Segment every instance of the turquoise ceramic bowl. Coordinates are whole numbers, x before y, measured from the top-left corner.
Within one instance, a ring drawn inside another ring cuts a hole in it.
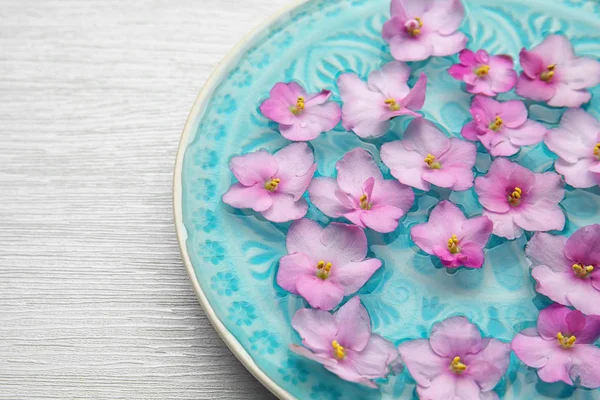
[[[227,165],[231,156],[264,148],[274,152],[287,144],[275,125],[262,116],[257,108],[275,82],[297,80],[311,92],[323,89],[333,90],[334,100],[339,101],[335,78],[345,72],[355,72],[363,78],[392,59],[380,33],[383,22],[389,17],[389,0],[314,0],[301,2],[273,18],[231,52],[206,85],[195,104],[182,137],[175,174],[174,201],[177,231],[184,260],[203,307],[229,347],[255,376],[281,399],[415,399],[414,382],[406,372],[382,382],[379,392],[342,381],[316,364],[299,358],[288,351],[288,345],[300,341],[289,322],[295,311],[305,306],[304,301],[279,288],[274,280],[280,257],[286,254],[285,237],[289,224],[272,224],[254,213],[232,209],[222,203],[221,196],[234,181]],[[374,330],[397,344],[404,340],[427,336],[433,323],[456,314],[465,315],[480,327],[484,335],[508,341],[523,328],[534,326],[540,309],[550,301],[536,294],[523,248],[528,236],[510,242],[493,236],[487,247],[485,266],[480,270],[460,270],[450,273],[411,242],[408,227],[426,220],[431,209],[439,200],[450,198],[470,216],[482,213],[473,190],[459,193],[434,188],[430,193],[418,192],[413,209],[394,233],[382,235],[368,230],[370,256],[382,259],[385,264],[358,293],[373,319]],[[518,59],[519,49],[537,44],[549,33],[561,33],[570,38],[578,54],[597,58],[600,54],[600,3],[582,0],[463,0],[467,11],[461,30],[471,39],[467,48],[509,54]],[[410,63],[415,76],[424,71],[429,77],[424,115],[456,136],[469,117],[470,96],[445,70],[458,59],[454,56]],[[540,382],[535,373],[513,357],[510,370],[495,389],[501,399],[599,399],[600,393]],[[363,147],[377,155],[381,144],[399,136],[410,119],[394,119],[392,131],[380,139],[363,141],[339,127],[311,142],[319,166],[317,175],[332,176],[336,161],[354,147]],[[579,227],[600,221],[600,188],[584,190],[569,187],[562,205],[569,219],[562,234],[570,234]],[[553,170],[553,155],[542,145],[524,149],[512,159],[537,172]],[[554,127],[564,110],[529,103],[531,117]],[[476,165],[477,175],[485,174],[492,159],[480,148]],[[595,88],[592,102],[584,108],[600,117],[600,88]],[[311,205],[307,217],[326,223],[328,219]],[[510,93],[499,97],[504,100],[516,96]]]

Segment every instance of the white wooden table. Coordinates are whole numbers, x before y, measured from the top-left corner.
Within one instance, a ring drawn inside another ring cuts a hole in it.
[[[171,189],[174,160],[180,133],[198,91],[223,56],[250,29],[289,0],[0,0],[0,399],[59,398],[130,399],[272,399],[268,392],[240,365],[214,331],[197,302],[179,255],[172,219]]]

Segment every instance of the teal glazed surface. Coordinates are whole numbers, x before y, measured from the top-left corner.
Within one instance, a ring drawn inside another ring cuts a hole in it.
[[[188,234],[186,247],[199,283],[219,319],[260,367],[275,383],[299,399],[416,399],[414,380],[406,372],[382,381],[379,392],[343,381],[316,364],[289,353],[288,344],[301,342],[289,323],[295,311],[306,306],[305,301],[279,288],[275,282],[279,258],[286,254],[285,237],[289,224],[273,224],[255,213],[230,208],[221,202],[221,196],[235,180],[227,167],[230,156],[265,148],[272,152],[288,144],[274,124],[262,116],[257,108],[275,82],[297,80],[313,92],[323,89],[333,90],[334,100],[339,101],[335,78],[345,72],[355,72],[363,78],[392,59],[380,33],[383,22],[389,17],[389,0],[312,0],[286,14],[251,39],[249,50],[238,57],[198,117],[185,152],[181,179],[183,222]],[[420,251],[409,237],[409,227],[426,220],[431,209],[443,198],[457,203],[470,216],[482,214],[473,189],[459,193],[436,188],[427,193],[418,191],[414,207],[395,232],[386,235],[367,230],[370,249],[368,256],[382,258],[384,265],[358,293],[372,318],[374,330],[397,344],[408,339],[427,337],[433,324],[452,315],[463,314],[479,326],[483,334],[509,342],[518,331],[535,325],[539,310],[550,302],[535,292],[524,250],[529,235],[511,242],[493,236],[486,249],[486,262],[482,270],[447,271],[433,258]],[[525,0],[463,0],[467,11],[461,30],[470,37],[468,48],[510,54],[516,61],[521,47],[532,47],[550,33],[564,33],[572,42],[578,54],[597,58],[600,53],[600,3],[582,0]],[[454,137],[469,118],[470,95],[445,72],[458,58],[454,56],[411,63],[414,78],[422,71],[429,76],[424,116],[440,125]],[[501,399],[543,399],[568,398],[589,400],[600,398],[600,392],[575,389],[562,384],[546,384],[513,356],[511,367],[496,389]],[[380,139],[363,141],[340,126],[311,142],[318,165],[317,175],[333,176],[336,161],[354,147],[364,147],[378,157],[381,144],[399,137],[410,118],[394,119],[392,131]],[[583,190],[567,187],[567,195],[561,204],[569,218],[564,231],[553,233],[569,235],[579,227],[600,221],[600,188]],[[537,172],[552,170],[554,157],[543,144],[523,150],[512,159]],[[564,110],[528,103],[531,117],[554,127]],[[484,175],[492,160],[480,146],[475,171]],[[595,88],[592,102],[584,107],[595,116],[600,117],[600,88]],[[307,217],[325,224],[331,221],[311,205]],[[503,100],[515,97],[512,93],[500,96]]]

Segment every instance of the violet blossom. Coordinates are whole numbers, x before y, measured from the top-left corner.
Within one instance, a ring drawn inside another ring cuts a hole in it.
[[[413,205],[414,199],[414,193],[411,189],[395,180],[385,180],[378,166],[369,152],[360,147],[347,153],[336,163],[337,179],[322,177],[313,179],[308,189],[312,203],[324,213],[330,217],[336,218],[342,216],[359,226],[363,228],[368,227],[376,231],[386,233],[394,231],[398,227],[399,219],[407,213]]]
[[[363,230],[357,226],[339,223],[332,223],[323,229],[317,222],[307,219],[302,219],[291,224],[286,239],[286,245],[289,254],[281,258],[276,280],[282,288],[294,294],[300,295],[307,300],[311,307],[326,310],[330,310],[339,305],[344,297],[353,294],[362,287],[382,264],[379,259],[365,259],[368,249],[366,236]]]
[[[272,155],[265,150],[261,150],[240,156],[233,157],[228,165],[239,182],[233,185],[223,196],[223,201],[230,206],[237,208],[248,208],[261,213],[267,219],[274,222],[285,222],[301,218],[306,214],[308,207],[306,200],[302,197],[311,181],[316,169],[313,153],[306,143],[295,143],[289,145]]]
[[[460,63],[450,67],[448,73],[454,78],[465,82],[467,91],[474,94],[479,94],[493,97],[500,93],[504,93],[509,91],[516,85],[517,79],[517,74],[513,66],[513,58],[507,55],[491,55],[486,51],[481,49],[476,52],[466,49],[460,52],[459,57]]]

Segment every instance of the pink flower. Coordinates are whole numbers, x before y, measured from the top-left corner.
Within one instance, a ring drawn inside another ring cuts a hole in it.
[[[276,282],[284,289],[305,298],[312,307],[324,310],[331,310],[341,302],[344,296],[350,295],[359,290],[382,264],[378,259],[365,259],[367,252],[367,240],[364,231],[357,226],[338,223],[333,223],[323,229],[317,222],[307,219],[302,219],[291,224],[286,240],[287,249],[289,254],[281,258]]]
[[[559,175],[553,172],[539,173],[534,173],[526,168],[504,158],[499,158],[494,160],[486,176],[475,178],[475,189],[484,208],[483,215],[491,219],[494,224],[493,234],[512,240],[521,236],[524,230],[531,231],[546,231],[564,228],[565,222],[565,216],[559,204],[563,197],[565,192],[563,183]]]
[[[600,62],[589,58],[575,56],[572,45],[566,37],[559,35],[550,35],[539,45],[529,51],[523,48],[520,53],[520,60],[523,71],[519,78],[515,91],[521,96],[537,101],[546,101],[550,106],[559,107],[568,107],[577,108],[591,99],[591,94],[586,90],[600,83]]]
[[[478,328],[463,317],[452,317],[434,325],[431,332],[430,339],[420,339],[404,342],[398,347],[402,361],[417,383],[417,391],[419,398],[424,400],[477,399],[497,399],[497,395],[492,390],[506,372],[509,365],[511,348],[509,344],[492,338],[482,338]]]
[[[452,66],[448,71],[450,75],[454,78],[465,82],[467,91],[474,94],[479,94],[487,96],[495,96],[499,93],[504,93],[510,91],[515,85],[517,81],[517,74],[513,67],[513,59],[507,55],[502,55],[490,56],[487,51],[480,49],[475,54],[472,50],[465,49],[460,52],[459,57],[460,63]]]
[[[412,89],[406,84],[412,70],[403,62],[392,62],[387,64],[380,70],[374,71],[369,75],[368,83],[363,82],[356,74],[349,73],[341,75],[338,79],[338,85],[343,103],[342,112],[342,122],[345,130],[353,130],[360,138],[379,137],[390,131],[390,119],[402,115],[420,116],[415,112],[421,109],[425,101],[425,96],[427,81],[426,75],[422,73]]]
[[[443,0],[435,1],[413,0],[391,0],[391,19],[384,24],[382,35],[385,41],[389,43],[392,56],[397,60],[406,61],[415,61],[424,60],[432,56],[448,56],[456,53],[464,49],[468,40],[465,35],[457,31],[462,22],[464,15],[464,9],[460,0]]]
[[[481,96],[475,96],[470,109],[474,120],[466,124],[461,131],[462,136],[473,141],[479,140],[492,156],[510,156],[516,154],[522,146],[532,145],[540,143],[548,130],[540,123],[527,119],[528,115],[527,109],[523,102],[516,100],[500,102]]]
[[[588,188],[600,184],[600,122],[582,109],[569,109],[563,115],[559,128],[551,130],[546,137],[545,142],[550,149],[560,157],[555,164],[555,170],[564,176],[566,183],[579,188]]]
[[[593,389],[600,387],[600,349],[593,344],[600,336],[600,316],[585,316],[579,311],[572,311],[566,307],[554,304],[546,308],[540,312],[537,323],[537,330],[533,328],[520,332],[513,340],[511,346],[517,357],[528,366],[538,369],[537,373],[541,380],[547,382],[564,382],[570,385],[576,385]]]
[[[223,196],[223,201],[230,206],[237,208],[249,208],[261,213],[267,219],[274,222],[284,222],[302,218],[307,212],[308,204],[302,197],[310,182],[316,169],[313,153],[306,143],[296,143],[287,146],[273,155],[263,149],[259,151],[232,158],[229,164],[231,170],[239,182],[233,185]]]
[[[330,91],[324,90],[319,93],[308,94],[302,86],[294,82],[284,83],[279,82],[273,87],[270,93],[270,97],[261,104],[260,111],[268,118],[280,124],[280,132],[286,139],[294,141],[307,141],[315,139],[322,133],[332,130],[340,121],[341,111],[338,104],[328,101],[331,95]]]
[[[571,306],[587,314],[600,314],[600,225],[596,224],[584,227],[573,233],[569,239],[563,236],[556,236],[540,233],[535,234],[527,246],[526,253],[533,263],[532,275],[537,282],[536,290],[556,302],[567,306]]]
[[[439,257],[443,265],[450,268],[455,268],[462,266],[469,268],[481,268],[484,262],[484,254],[483,249],[492,233],[493,225],[492,221],[486,217],[476,217],[468,220],[459,208],[449,201],[442,201],[433,209],[427,223],[416,225],[411,228],[411,239],[426,253]]]
[[[381,157],[384,163],[390,168],[392,175],[402,183],[428,192],[431,184],[441,187],[459,191],[472,187],[474,176],[472,169],[476,160],[476,145],[457,138],[449,138],[431,122],[424,119],[414,119],[409,125],[405,132],[402,140],[385,143],[381,148]]]
[[[342,216],[362,228],[368,227],[376,231],[386,233],[394,231],[398,227],[399,219],[409,211],[414,201],[414,194],[411,189],[394,180],[384,180],[381,172],[370,153],[360,147],[347,153],[336,165],[337,171],[337,180],[332,178],[314,178],[308,189],[312,203],[327,215],[334,218]]]
[[[385,377],[389,374],[391,365],[398,357],[398,352],[392,344],[380,336],[371,332],[371,323],[367,310],[361,305],[359,297],[355,296],[333,314],[325,311],[312,309],[301,309],[297,311],[292,320],[292,326],[302,338],[303,347],[296,345],[290,345],[290,349],[297,354],[324,365],[325,368],[345,380],[362,384],[374,388],[378,386],[371,380]]]

